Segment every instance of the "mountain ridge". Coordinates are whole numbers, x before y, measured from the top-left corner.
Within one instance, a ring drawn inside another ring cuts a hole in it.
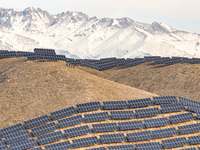
[[[104,57],[123,57],[127,58],[132,57],[140,57],[148,55],[173,56],[200,57],[200,48],[198,44],[200,41],[200,35],[195,33],[190,33],[185,31],[177,30],[170,26],[163,23],[154,22],[151,24],[138,22],[126,17],[113,19],[114,18],[103,18],[91,17],[81,12],[72,12],[68,11],[52,15],[48,12],[39,8],[29,7],[23,10],[9,9],[0,8],[0,49],[32,51],[36,47],[52,48],[56,49],[57,53],[64,54],[68,57],[81,58],[87,58],[96,59]]]

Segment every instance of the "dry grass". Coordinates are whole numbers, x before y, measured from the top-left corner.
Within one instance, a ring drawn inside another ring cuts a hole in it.
[[[200,64],[177,64],[169,66],[163,67],[156,66],[151,64],[152,63],[148,63],[137,66],[123,69],[113,69],[99,72],[95,70],[82,67],[80,67],[80,69],[98,76],[126,85],[140,89],[163,96],[168,95],[182,96],[191,99],[200,101],[200,96],[199,92],[200,86]]]
[[[0,62],[0,128],[6,127],[30,119],[61,109],[81,103],[93,101],[120,100],[126,100],[149,97],[156,96],[153,94],[125,85],[104,79],[86,72],[80,69],[80,67],[74,68],[70,68],[66,66],[64,62],[52,62],[30,61],[26,61],[26,58],[10,58],[8,59],[1,59]]]

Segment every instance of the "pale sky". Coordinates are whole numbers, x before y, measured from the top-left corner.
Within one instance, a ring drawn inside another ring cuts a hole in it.
[[[0,0],[0,6],[4,8],[11,8],[22,9],[26,8],[30,6],[46,10],[52,14],[54,14],[69,11],[79,11],[84,13],[92,17],[97,16],[95,17],[101,18],[105,17],[110,18],[115,18],[128,17],[136,21],[147,23],[157,22],[160,23],[165,23],[175,28],[176,29],[188,31],[200,34],[200,0]]]

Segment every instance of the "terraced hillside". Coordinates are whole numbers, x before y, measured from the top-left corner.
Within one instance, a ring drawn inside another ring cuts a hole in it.
[[[40,150],[44,149],[53,150],[64,150],[71,149],[80,150],[84,149],[91,150],[142,150],[181,149],[194,150],[200,147],[200,123],[199,124],[200,114],[196,111],[199,111],[200,102],[193,101],[182,97],[168,96],[163,97],[157,97],[124,101],[114,101],[94,102],[78,104],[64,109],[52,112],[49,114],[20,123],[0,130],[0,148],[5,149],[11,148],[12,150],[25,149]]]
[[[26,58],[7,58],[5,59],[0,59],[0,128],[6,127],[33,118],[47,114],[53,111],[61,109],[84,102],[99,101],[134,99],[141,98],[151,97],[156,95],[148,92],[110,81],[106,79],[100,78],[81,70],[78,68],[74,68],[66,67],[66,62],[57,62],[33,61],[27,61]]]

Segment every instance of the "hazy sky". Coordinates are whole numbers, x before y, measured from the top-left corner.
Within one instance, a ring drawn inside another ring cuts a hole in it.
[[[99,18],[105,17],[114,18],[128,17],[136,21],[148,23],[156,22],[160,22],[168,24],[177,29],[198,33],[200,33],[200,0],[0,0],[0,6],[4,8],[12,8],[23,9],[31,6],[45,10],[49,11],[52,14],[69,11],[80,11],[85,13],[91,17],[96,16]]]

